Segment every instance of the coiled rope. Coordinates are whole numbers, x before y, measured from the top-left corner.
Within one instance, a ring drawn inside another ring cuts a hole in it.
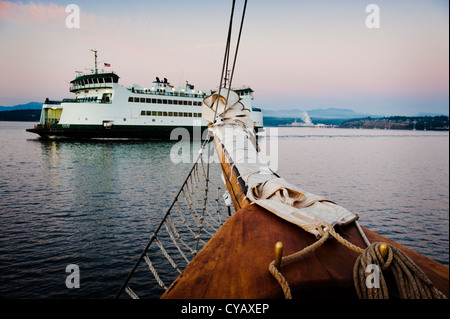
[[[370,245],[358,258],[355,264],[353,272],[354,283],[357,294],[360,299],[389,299],[389,294],[386,282],[383,275],[383,271],[391,271],[395,280],[400,299],[448,299],[444,294],[434,287],[432,283],[419,267],[405,254],[399,249],[391,245],[387,245],[387,254],[384,259],[380,252],[380,247],[381,243],[377,242]],[[369,265],[376,265],[381,271],[377,270],[378,276],[379,287],[368,288],[368,278],[366,270]]]
[[[321,238],[316,242],[293,254],[283,257],[279,266],[277,268],[275,260],[270,263],[269,267],[269,271],[279,283],[286,299],[292,299],[292,295],[289,284],[280,271],[281,265],[286,265],[301,260],[315,251],[326,242],[330,235],[346,247],[360,254],[355,264],[353,271],[354,284],[357,294],[360,299],[388,299],[389,295],[386,282],[383,275],[383,271],[389,271],[393,274],[399,293],[401,299],[448,299],[445,295],[433,286],[431,282],[415,263],[399,249],[387,244],[388,252],[385,260],[381,254],[378,242],[371,244],[365,249],[356,246],[346,240],[335,231],[334,227],[325,224],[322,229]],[[366,271],[368,265],[377,265],[382,270],[378,272],[380,287],[367,288],[367,281],[370,280]]]

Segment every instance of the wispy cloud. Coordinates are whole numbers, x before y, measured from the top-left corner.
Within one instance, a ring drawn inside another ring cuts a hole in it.
[[[53,3],[48,4],[36,3],[32,2],[26,3],[19,2],[1,1],[0,4],[0,20],[6,20],[11,22],[26,23],[31,23],[42,22],[49,23],[61,20],[62,18],[64,22],[64,20],[66,15],[65,10],[65,6],[59,6]]]

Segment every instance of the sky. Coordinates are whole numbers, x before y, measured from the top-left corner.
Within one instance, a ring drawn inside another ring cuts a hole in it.
[[[449,114],[449,2],[442,0],[320,0],[310,1],[288,0],[249,0],[233,83],[234,87],[250,86],[255,92],[254,106],[272,110],[291,109],[308,110],[322,108],[338,108],[351,109],[360,113],[380,115],[414,115],[421,112],[443,114]],[[122,85],[138,84],[146,87],[157,77],[166,78],[174,85],[183,85],[187,80],[201,90],[215,89],[219,86],[232,1],[221,0],[107,1],[8,1],[0,0],[0,105],[5,106],[43,101],[47,97],[54,99],[70,98],[69,83],[77,75],[75,71],[90,72],[94,64],[92,49],[98,50],[99,67],[109,62],[112,67],[103,69],[118,73]],[[80,28],[68,28],[66,20],[72,12],[65,9],[71,2],[79,7]],[[244,0],[237,0],[232,43],[234,52],[243,4]],[[365,12],[368,4],[376,4],[379,10],[379,28],[369,28],[366,22],[373,23],[373,11]]]

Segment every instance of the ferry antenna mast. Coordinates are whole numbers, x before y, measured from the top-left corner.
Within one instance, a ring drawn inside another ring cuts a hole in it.
[[[222,87],[226,88],[227,84],[227,82],[229,79],[231,70],[227,70],[227,73],[224,79],[224,86]]]
[[[94,74],[98,74],[97,61],[97,50],[93,49],[90,50],[93,52],[94,52],[95,61]]]

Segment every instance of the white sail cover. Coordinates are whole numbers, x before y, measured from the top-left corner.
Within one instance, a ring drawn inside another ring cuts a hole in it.
[[[215,93],[205,98],[203,102],[203,117],[207,121],[209,128],[224,147],[226,151],[228,161],[238,169],[240,176],[247,185],[247,192],[246,197],[253,203],[265,208],[279,217],[300,227],[318,237],[321,233],[321,228],[326,225],[344,225],[356,220],[358,216],[329,200],[307,192],[293,185],[278,177],[258,155],[256,139],[253,129],[253,123],[250,118],[250,113],[240,101],[238,94],[232,90],[222,89],[219,94]]]
[[[248,191],[247,196],[251,201],[265,208],[280,217],[290,222],[319,237],[322,226],[329,225],[333,226],[338,225],[345,225],[359,218],[344,208],[329,200],[304,191],[288,183],[283,178],[278,178],[251,186]]]

